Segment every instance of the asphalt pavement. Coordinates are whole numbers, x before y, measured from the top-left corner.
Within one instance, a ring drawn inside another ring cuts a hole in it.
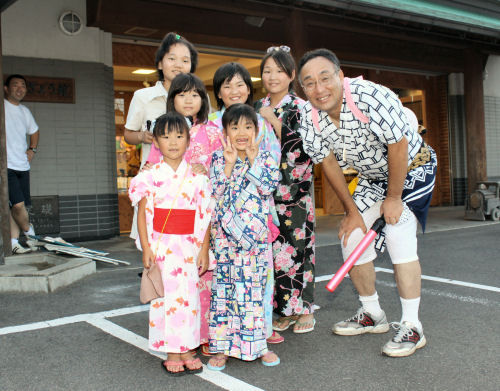
[[[259,362],[242,362],[231,358],[222,374],[205,369],[200,376],[169,377],[160,367],[161,359],[149,353],[146,347],[148,315],[147,306],[141,306],[138,299],[140,279],[137,274],[141,269],[141,258],[132,241],[125,237],[85,243],[86,247],[109,251],[112,257],[132,262],[128,267],[98,264],[96,273],[58,291],[47,294],[0,294],[0,390],[221,390],[339,390],[343,389],[402,390],[499,390],[500,325],[500,223],[487,222],[466,222],[461,208],[431,208],[427,233],[419,236],[419,251],[423,274],[420,318],[429,344],[410,357],[397,359],[381,356],[381,346],[392,337],[392,333],[351,337],[336,336],[331,333],[332,324],[353,315],[359,305],[351,281],[346,278],[333,295],[324,289],[327,278],[341,266],[341,251],[335,233],[339,218],[318,217],[316,271],[316,304],[321,307],[316,313],[316,329],[311,333],[299,335],[284,331],[285,343],[271,347],[281,357],[281,365],[271,368],[265,367]],[[382,306],[390,321],[399,321],[400,307],[389,258],[383,253],[377,261],[377,288]]]

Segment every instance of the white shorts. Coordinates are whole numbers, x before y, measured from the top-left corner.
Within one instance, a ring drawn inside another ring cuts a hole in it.
[[[415,216],[405,203],[403,203],[404,207],[403,212],[397,224],[393,225],[387,224],[384,229],[386,246],[393,264],[399,264],[406,263],[418,260],[417,249],[417,220]],[[364,236],[362,230],[358,228],[350,234],[346,248],[343,244],[343,237],[341,243],[344,262]],[[382,201],[379,201],[361,215],[368,230],[375,220],[381,216],[380,209]],[[376,258],[375,243],[375,239],[360,257],[354,265],[361,265],[372,261]]]

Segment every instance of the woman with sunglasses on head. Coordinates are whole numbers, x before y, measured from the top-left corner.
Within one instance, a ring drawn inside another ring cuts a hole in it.
[[[255,104],[256,109],[273,127],[281,143],[281,159],[280,164],[281,180],[274,194],[274,199],[279,219],[279,235],[273,244],[275,283],[274,312],[281,317],[272,323],[274,331],[284,331],[293,325],[293,333],[306,333],[312,331],[315,325],[314,312],[314,281],[315,241],[314,230],[315,218],[312,194],[313,190],[313,162],[304,151],[301,137],[299,133],[300,112],[305,102],[293,93],[292,88],[296,73],[295,62],[287,46],[269,48],[260,65],[263,86],[269,94]]]

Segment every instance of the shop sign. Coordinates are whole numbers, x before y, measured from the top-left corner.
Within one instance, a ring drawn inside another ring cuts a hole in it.
[[[74,79],[68,78],[57,78],[33,76],[25,76],[27,83],[27,94],[23,100],[29,102],[65,103],[75,103],[75,88]]]

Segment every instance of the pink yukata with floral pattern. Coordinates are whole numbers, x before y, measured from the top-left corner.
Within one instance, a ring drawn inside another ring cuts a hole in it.
[[[209,180],[207,176],[194,174],[187,162],[183,160],[175,172],[163,159],[149,170],[143,171],[133,178],[129,190],[129,195],[133,205],[137,205],[141,199],[146,198],[146,221],[149,245],[156,256],[156,261],[162,273],[165,296],[151,301],[149,317],[149,350],[166,353],[180,353],[197,348],[200,344],[200,302],[198,269],[196,263],[206,231],[211,220]],[[192,234],[163,234],[153,230],[154,207],[165,209],[180,209],[195,210],[194,230]],[[139,239],[135,242],[141,250]]]
[[[213,152],[222,149],[222,145],[220,141],[221,130],[217,127],[206,124],[197,124],[190,128],[190,143],[184,155],[184,159],[190,164],[202,164],[208,172],[210,165]],[[213,270],[215,266],[215,259],[210,249],[210,261],[209,270],[200,277],[199,286],[201,306],[201,325],[200,332],[201,344],[208,343],[208,330],[209,312]],[[158,148],[152,144],[150,153],[147,160],[151,163],[156,163],[160,161],[162,156]]]

